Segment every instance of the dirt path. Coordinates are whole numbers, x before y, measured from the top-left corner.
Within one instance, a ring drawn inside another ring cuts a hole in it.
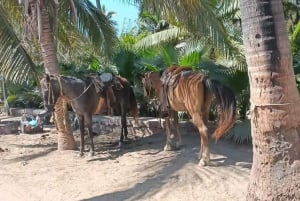
[[[0,201],[77,201],[81,200],[96,201],[134,201],[138,200],[145,201],[193,201],[197,200],[214,201],[237,201],[244,200],[251,167],[252,153],[250,146],[238,146],[226,141],[221,141],[216,144],[211,142],[212,166],[206,167],[198,167],[199,137],[194,133],[184,133],[183,137],[185,146],[180,150],[175,152],[162,152],[165,140],[164,134],[160,133],[142,138],[137,139],[127,143],[122,150],[115,148],[119,136],[115,134],[95,136],[95,142],[97,155],[91,158],[86,155],[81,158],[77,157],[77,151],[67,151],[59,153],[56,149],[56,134],[51,131],[41,134],[0,135]]]

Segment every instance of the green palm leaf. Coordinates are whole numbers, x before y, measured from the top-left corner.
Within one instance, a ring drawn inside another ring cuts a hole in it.
[[[2,6],[0,6],[0,45],[0,73],[5,76],[5,80],[10,80],[11,82],[20,84],[24,82],[30,78],[38,79],[39,74],[36,69],[34,64],[24,48],[21,43],[14,31],[13,28],[8,20],[6,13]]]
[[[179,38],[187,34],[188,33],[185,29],[179,28],[174,26],[174,27],[158,32],[147,36],[139,41],[135,44],[135,48],[144,48],[157,47],[164,43],[166,43],[175,40],[177,41],[178,39]]]
[[[95,7],[89,0],[73,0],[76,11],[70,11],[69,6],[69,0],[65,0],[60,2],[59,7],[59,15],[60,15],[59,19],[69,20],[69,23],[74,24],[74,15],[76,18],[75,25],[81,33],[89,39],[96,49],[102,49],[106,54],[111,59],[114,49],[114,48],[118,41],[116,35],[116,30],[114,26],[114,22],[102,12]]]

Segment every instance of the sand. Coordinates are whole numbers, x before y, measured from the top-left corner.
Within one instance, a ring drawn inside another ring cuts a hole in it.
[[[133,139],[126,143],[120,150],[117,146],[118,134],[114,133],[94,136],[96,154],[93,158],[88,156],[88,149],[83,157],[77,157],[78,151],[57,151],[57,136],[54,128],[45,128],[45,132],[37,134],[18,134],[0,135],[0,201],[81,201],[85,200],[92,201],[210,201],[241,201],[245,199],[252,161],[252,147],[248,145],[236,145],[224,139],[217,143],[211,142],[210,146],[212,163],[208,166],[202,167],[198,165],[199,137],[195,132],[183,133],[184,146],[179,150],[171,152],[164,152],[165,136],[163,131],[149,136],[128,136]],[[79,140],[78,135],[74,134],[78,146]],[[87,137],[86,144],[90,142]]]

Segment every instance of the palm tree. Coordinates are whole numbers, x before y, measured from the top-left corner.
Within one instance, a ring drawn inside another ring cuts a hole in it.
[[[61,35],[66,35],[66,28],[70,27],[74,29],[75,26],[80,34],[94,45],[93,47],[99,50],[99,52],[104,51],[108,57],[112,57],[113,47],[117,40],[116,38],[115,29],[107,19],[105,15],[98,10],[89,0],[64,0],[59,2],[55,0],[51,0],[47,1],[43,0],[23,0],[19,1],[24,5],[23,9],[25,13],[26,29],[28,33],[33,33],[29,38],[27,34],[27,39],[33,42],[37,40],[41,51],[42,58],[46,73],[55,74],[60,74],[57,53],[57,44],[56,42]],[[64,100],[62,99],[56,106],[56,110],[55,114],[59,136],[58,139],[58,149],[62,150],[75,148],[74,138],[72,134],[69,120]],[[1,1],[0,3],[10,9],[14,9],[14,13],[18,13],[16,11],[19,7],[16,0],[11,1]],[[61,22],[65,22],[65,26],[59,26]]]
[[[242,0],[241,6],[244,40],[247,61],[249,73],[252,108],[252,132],[254,152],[254,158],[248,196],[247,200],[299,200],[300,176],[299,166],[300,152],[300,143],[298,127],[299,121],[298,112],[300,108],[299,103],[299,97],[294,79],[294,75],[292,67],[292,60],[290,47],[282,10],[282,2],[278,0],[271,1],[247,0]],[[188,1],[180,0],[175,2],[168,0],[161,2],[145,0],[136,2],[143,2],[143,7],[148,7],[154,10],[159,10],[163,12],[174,16],[181,21],[184,27],[189,32],[193,33],[197,28],[201,31],[216,27],[216,29],[206,35],[218,37],[212,39],[226,39],[214,33],[222,28],[214,17],[217,15],[209,15],[210,7],[213,3],[196,0]],[[217,43],[213,43],[216,48],[222,48]],[[207,17],[198,17],[204,13]]]
[[[253,162],[247,200],[299,200],[300,179],[300,137],[298,128],[300,120],[299,116],[300,108],[300,101],[298,92],[296,86],[292,64],[292,60],[291,49],[286,28],[286,23],[284,17],[282,4],[281,0],[266,1],[254,0],[242,0],[240,3],[242,18],[243,37],[245,48],[249,74],[251,97],[251,118],[253,145]]]

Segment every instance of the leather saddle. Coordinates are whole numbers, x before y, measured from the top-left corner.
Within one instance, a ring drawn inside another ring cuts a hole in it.
[[[116,95],[115,91],[117,90],[118,91],[122,89],[123,87],[118,77],[113,75],[112,73],[103,73],[99,76],[104,85],[104,97],[103,97],[109,114],[112,116],[114,104],[115,106],[117,102]]]
[[[191,73],[193,72],[191,67],[181,67],[175,64],[173,64],[173,65],[164,71],[161,77],[162,84],[163,88],[163,103],[161,103],[161,109],[163,118],[164,117],[168,117],[170,114],[170,101],[174,100],[173,99],[174,94],[173,93],[174,89],[177,85],[179,81],[181,76],[190,72]]]

